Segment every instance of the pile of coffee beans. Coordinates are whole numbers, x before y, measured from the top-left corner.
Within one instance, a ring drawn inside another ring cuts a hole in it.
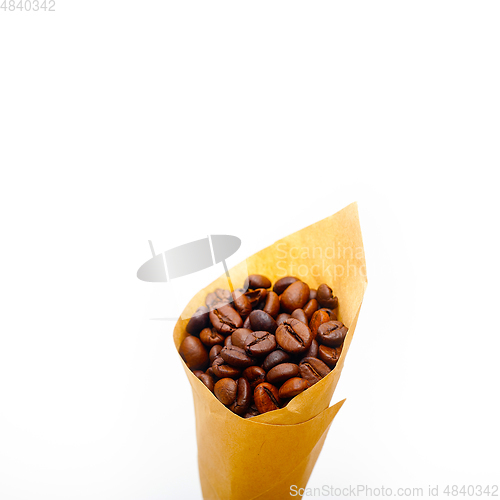
[[[200,307],[189,321],[186,328],[188,335],[180,345],[179,353],[190,369],[219,400],[236,414],[247,418],[283,407],[294,397],[326,376],[335,366],[340,356],[347,329],[337,318],[338,300],[329,286],[323,283],[317,289],[311,289],[306,283],[295,277],[287,276],[280,279],[273,286],[270,280],[262,275],[255,274],[248,277],[243,288],[233,291],[218,289],[207,295],[204,306]]]

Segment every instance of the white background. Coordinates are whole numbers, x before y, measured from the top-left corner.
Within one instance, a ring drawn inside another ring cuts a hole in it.
[[[232,265],[278,239],[358,201],[366,252],[369,284],[355,336],[333,403],[347,396],[310,479],[309,487],[357,485],[403,487],[499,484],[499,219],[499,87],[500,8],[497,2],[309,2],[56,1],[56,12],[0,12],[0,146],[1,182],[0,499],[5,500],[67,499],[126,500],[200,499],[191,394],[171,339],[171,323],[149,321],[144,313],[154,286],[138,281],[135,270],[150,256],[147,239],[153,239],[158,251],[210,234],[233,234],[242,238],[242,247],[228,263]]]

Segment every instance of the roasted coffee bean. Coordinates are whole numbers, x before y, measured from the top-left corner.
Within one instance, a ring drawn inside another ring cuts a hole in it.
[[[250,418],[256,416],[261,414],[255,406],[250,406],[249,410],[244,414],[243,418]]]
[[[329,286],[325,284],[321,284],[317,290],[317,298],[319,305],[323,308],[328,308],[333,310],[338,307],[338,298],[333,295],[333,291]]]
[[[199,376],[198,377],[207,388],[212,392],[214,391],[214,382],[213,378],[209,375],[205,373],[203,373]]]
[[[245,378],[242,377],[237,380],[237,392],[235,400],[229,408],[231,410],[235,413],[239,415],[246,413],[250,406],[252,399],[252,390],[249,383]]]
[[[305,313],[303,309],[297,309],[292,312],[291,317],[297,319],[306,325],[308,325],[308,321]]]
[[[267,355],[267,356],[264,360],[262,367],[266,372],[270,370],[277,365],[291,361],[291,356],[286,352],[282,350],[276,350]]]
[[[309,321],[314,313],[318,310],[319,306],[319,305],[316,299],[310,299],[306,304],[303,309],[308,321]]]
[[[247,296],[243,293],[239,291],[234,291],[232,294],[233,301],[232,305],[242,318],[246,318],[250,313],[252,311],[252,307],[250,301]]]
[[[320,310],[324,311],[329,315],[330,321],[334,321],[337,320],[338,316],[338,308],[334,309],[334,310],[326,308],[321,308]]]
[[[268,372],[266,376],[266,380],[270,383],[278,386],[290,378],[299,376],[299,368],[297,364],[291,363],[283,363],[275,366]]]
[[[276,331],[276,340],[282,349],[293,354],[297,354],[305,352],[311,345],[313,338],[311,331],[307,325],[294,318],[290,318],[280,325]]]
[[[211,367],[214,375],[219,378],[238,378],[241,374],[241,370],[237,368],[225,363],[224,359],[219,355],[213,362]]]
[[[329,367],[323,362],[319,359],[310,357],[306,357],[300,362],[299,367],[301,377],[305,379],[312,385],[319,381],[329,373],[330,371]]]
[[[328,285],[322,283],[316,291],[294,276],[287,276],[277,281],[272,288],[272,282],[264,275],[253,274],[246,279],[245,287],[232,291],[218,288],[206,296],[206,306],[198,308],[186,325],[187,336],[180,345],[179,353],[193,372],[208,389],[214,392],[217,386],[217,396],[229,409],[246,418],[277,409],[288,403],[292,398],[324,377],[337,365],[348,328],[337,320],[338,310],[338,300]]]
[[[253,274],[248,276],[248,277],[245,281],[244,288],[252,289],[256,289],[261,288],[267,289],[271,287],[271,281],[266,277],[262,275],[258,274]]]
[[[264,311],[274,318],[278,316],[280,308],[280,303],[279,296],[273,291],[269,291],[267,295],[263,309]]]
[[[304,353],[304,357],[318,357],[319,346],[316,340],[314,339],[311,344],[308,350]]]
[[[245,348],[245,341],[247,337],[253,333],[251,329],[244,328],[240,328],[236,330],[231,334],[231,339],[232,345],[242,348]]]
[[[277,295],[281,295],[289,285],[290,285],[294,282],[298,281],[298,278],[291,276],[286,276],[276,281],[274,285],[273,290]]]
[[[209,315],[208,308],[204,306],[200,306],[196,311],[190,319],[186,327],[187,333],[194,335],[196,335],[209,325]]]
[[[266,331],[272,333],[276,332],[277,325],[275,320],[269,314],[262,310],[255,310],[250,313],[249,317],[252,330],[257,331]]]
[[[219,307],[230,302],[231,298],[229,290],[226,290],[218,288],[215,291],[208,294],[205,301],[208,308],[211,310],[217,307]]]
[[[179,353],[188,367],[192,370],[200,370],[204,371],[208,367],[209,361],[208,353],[199,338],[191,335],[188,335],[182,342],[179,349]]]
[[[320,325],[318,329],[317,338],[318,342],[324,345],[331,347],[336,347],[340,346],[343,342],[347,333],[347,329],[341,322],[337,321],[330,321],[321,325]]]
[[[212,364],[215,358],[220,355],[220,351],[222,350],[222,346],[220,345],[215,345],[210,349],[209,354],[209,358],[210,364]]]
[[[280,400],[278,390],[276,387],[271,384],[265,382],[260,384],[255,388],[254,393],[254,401],[257,408],[261,413],[265,413],[269,411],[272,411],[280,408]]]
[[[318,352],[318,358],[326,364],[332,369],[335,367],[340,357],[341,352],[343,347],[329,347],[325,345],[320,345]]]
[[[267,296],[267,290],[264,288],[259,288],[257,289],[245,292],[245,295],[249,300],[254,309],[257,305],[265,300]]]
[[[309,298],[309,294],[310,290],[308,285],[301,281],[296,281],[287,287],[285,291],[281,294],[280,299],[281,306],[284,312],[291,313],[296,309],[301,308],[308,302]]]
[[[279,398],[286,399],[294,397],[302,392],[309,387],[308,381],[302,378],[298,377],[293,377],[295,378],[291,378],[284,383],[279,390]]]
[[[235,401],[237,393],[237,382],[231,378],[223,378],[214,384],[214,393],[221,403],[227,406],[231,405]]]
[[[229,335],[236,329],[242,327],[243,323],[241,316],[231,306],[226,304],[218,308],[211,311],[209,315],[211,323],[217,331],[225,335]]]
[[[199,337],[203,344],[210,348],[215,345],[220,345],[224,343],[225,337],[221,334],[211,328],[205,328],[200,332]]]
[[[250,366],[243,371],[242,376],[247,379],[251,386],[252,390],[258,385],[263,382],[265,382],[266,373],[264,369],[258,366]]]
[[[291,316],[291,315],[287,313],[280,313],[276,319],[277,326],[281,325],[283,322],[292,317]]]
[[[316,338],[318,329],[320,325],[332,320],[326,309],[321,309],[315,312],[314,312],[309,323],[309,326],[314,338]]]
[[[252,335],[248,336],[245,342],[245,349],[247,353],[251,356],[265,356],[276,348],[276,339],[274,335],[268,332],[264,331],[257,331],[252,333]]]
[[[220,355],[224,360],[228,364],[237,368],[245,368],[251,366],[255,364],[255,360],[246,353],[244,349],[234,346],[225,347],[221,350]]]

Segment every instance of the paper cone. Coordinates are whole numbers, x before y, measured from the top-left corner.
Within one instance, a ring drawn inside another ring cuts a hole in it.
[[[364,253],[356,202],[335,214],[280,240],[250,257],[230,270],[231,279],[235,287],[241,287],[248,273],[264,274],[274,282],[285,275],[294,275],[306,282],[312,289],[327,282],[339,299],[339,318],[349,329],[344,342],[341,356],[335,368],[325,378],[291,400],[285,408],[247,419],[241,418],[223,406],[193,373],[183,364],[193,391],[196,425],[200,478],[204,500],[229,500],[278,499],[290,497],[290,486],[305,487],[321,449],[332,421],[344,401],[328,408],[339,378],[354,332],[367,282]],[[189,318],[204,301],[206,295],[217,288],[228,288],[224,275],[196,294],[186,307],[180,318]],[[174,329],[174,341],[177,350],[186,335],[185,329],[189,319],[179,319]]]

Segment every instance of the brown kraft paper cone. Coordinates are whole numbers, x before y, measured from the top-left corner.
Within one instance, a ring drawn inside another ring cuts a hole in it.
[[[329,407],[332,396],[338,382],[354,332],[367,282],[364,252],[356,202],[335,214],[284,238],[258,252],[228,271],[234,288],[241,287],[248,273],[264,274],[274,282],[285,275],[293,275],[303,280],[312,288],[327,282],[339,300],[339,319],[350,329],[344,341],[341,357],[336,366],[325,378],[291,400],[286,407],[248,419],[241,418],[226,408],[182,362],[192,388],[195,408],[199,471],[204,500],[241,500],[290,498],[291,485],[301,488],[305,487],[322,447],[331,423],[344,401]],[[185,328],[189,318],[204,301],[206,295],[217,288],[229,288],[227,278],[223,275],[195,295],[188,304],[174,328],[174,342],[177,349],[186,335]]]

